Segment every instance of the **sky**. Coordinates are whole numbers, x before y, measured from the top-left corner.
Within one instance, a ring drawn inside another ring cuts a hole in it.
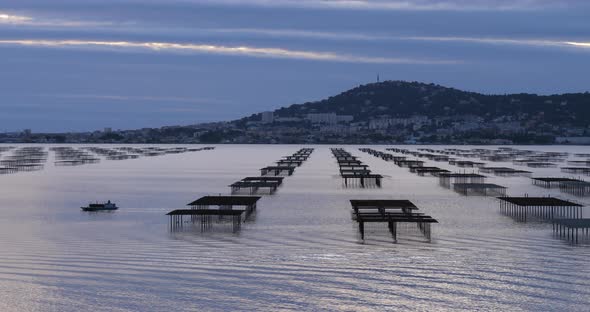
[[[590,0],[506,0],[136,0],[0,0],[0,133],[30,129],[34,132],[58,132],[100,130],[104,128],[129,129],[229,120],[293,104],[323,99],[376,79],[418,81],[489,94],[522,93],[547,94],[590,91]]]

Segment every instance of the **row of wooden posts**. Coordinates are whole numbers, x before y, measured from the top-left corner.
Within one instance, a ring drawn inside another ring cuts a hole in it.
[[[275,165],[265,167],[260,169],[261,174],[257,177],[246,177],[229,185],[231,189],[232,194],[238,194],[246,192],[251,195],[258,194],[265,194],[270,195],[274,194],[283,182],[284,176],[291,176],[297,167],[301,166],[310,156],[313,151],[313,148],[302,148],[293,154],[288,156],[284,156],[279,160],[275,162]]]
[[[408,159],[404,156],[396,156],[389,153],[379,151],[369,148],[361,148],[360,150],[387,161],[393,161],[397,166],[409,168],[409,171],[420,176],[431,176],[438,177],[440,185],[447,188],[452,188],[456,192],[463,195],[472,196],[506,196],[506,187],[489,183],[483,183],[486,177],[482,175],[474,173],[451,173],[449,170],[437,167],[424,166],[424,161],[412,159]],[[432,159],[436,159],[433,154],[426,154]],[[420,153],[415,153],[414,156],[422,157]]]
[[[342,148],[332,148],[331,151],[336,160],[339,167],[339,172],[345,187],[359,187],[363,188],[378,187],[382,187],[382,175],[372,173],[368,165],[365,164],[357,158]]]
[[[525,222],[530,219],[550,221],[554,223],[554,230],[557,236],[567,239],[571,242],[578,242],[578,235],[588,235],[588,228],[590,228],[590,219],[585,219],[582,214],[583,206],[577,203],[552,197],[506,197],[506,188],[495,184],[484,183],[485,176],[474,173],[460,173],[436,172],[431,175],[439,177],[439,184],[447,188],[452,186],[456,192],[467,195],[497,196],[500,202],[500,212],[520,222]],[[584,196],[590,193],[590,183],[579,179],[565,178],[531,178],[534,185],[550,188],[559,187],[561,191],[578,196]],[[503,176],[503,172],[509,172],[514,175],[528,176],[529,172],[502,167],[485,167],[485,163],[465,161],[452,159],[448,162],[455,165],[479,167],[483,171],[495,173],[496,175]],[[418,173],[418,166],[425,167],[422,163],[386,153],[370,149],[361,149],[364,151],[388,161],[393,161],[402,167],[409,162],[417,166],[411,167],[410,172]],[[406,149],[386,149],[403,154],[408,154],[420,157],[426,157],[432,160],[443,161],[444,157],[440,158],[436,155],[410,151]]]
[[[179,209],[171,211],[167,214],[170,218],[170,231],[183,231],[187,229],[192,229],[198,225],[201,231],[209,230],[216,224],[230,224],[233,232],[238,232],[241,228],[241,223],[246,222],[256,209],[260,196],[250,196],[256,193],[261,189],[266,188],[269,190],[266,194],[273,194],[282,183],[284,177],[279,175],[284,171],[290,176],[295,168],[299,166],[308,159],[313,151],[313,148],[304,148],[291,155],[284,157],[276,163],[278,165],[271,169],[268,167],[261,169],[261,176],[255,177],[247,177],[230,185],[232,191],[232,195],[226,196],[205,196],[189,203],[190,209]],[[235,195],[235,194],[247,189],[248,196]],[[218,208],[210,209],[211,205]]]

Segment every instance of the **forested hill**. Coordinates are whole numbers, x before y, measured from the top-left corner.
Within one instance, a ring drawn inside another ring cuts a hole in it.
[[[25,142],[30,143],[287,143],[388,144],[392,143],[463,144],[590,144],[590,92],[542,96],[531,94],[488,95],[435,85],[415,82],[387,81],[363,85],[324,100],[293,105],[275,110],[273,114],[267,112],[255,114],[235,121],[133,130],[54,134],[32,133],[0,134],[0,142],[11,143]]]
[[[472,92],[468,92],[433,84],[428,84],[416,82],[392,81],[373,83],[360,86],[324,100],[293,105],[275,110],[275,116],[288,117],[302,117],[309,113],[336,113],[340,115],[353,115],[355,121],[365,121],[379,116],[388,115],[394,117],[406,117],[414,115],[424,115],[432,118],[446,116],[475,115],[485,118],[486,120],[508,115],[544,115],[544,121],[548,123],[566,123],[578,126],[590,124],[590,93],[577,93],[541,96],[533,94],[488,95]],[[248,118],[256,118],[255,115]]]

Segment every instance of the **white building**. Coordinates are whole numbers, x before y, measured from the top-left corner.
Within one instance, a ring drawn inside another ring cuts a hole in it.
[[[313,123],[328,124],[336,124],[337,122],[337,115],[334,113],[309,113],[311,114],[307,114],[307,119]]]
[[[431,123],[430,119],[426,116],[414,116],[407,118],[385,118],[373,119],[369,121],[369,129],[385,129],[391,126],[402,126],[404,127],[410,125],[418,126],[418,128],[424,125],[427,125]]]
[[[297,117],[277,117],[273,119],[275,120],[273,121],[278,122],[301,122],[302,120],[301,118]]]
[[[347,115],[338,115],[335,113],[309,113],[311,114],[307,114],[307,118],[305,118],[315,124],[327,124],[332,125],[336,124],[340,122],[349,122],[353,121],[353,116]]]

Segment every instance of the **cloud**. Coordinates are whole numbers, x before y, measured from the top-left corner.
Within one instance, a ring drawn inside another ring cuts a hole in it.
[[[241,6],[278,7],[288,7],[314,9],[333,9],[356,10],[410,10],[433,11],[485,11],[492,10],[496,11],[513,10],[533,10],[557,8],[568,8],[587,5],[584,1],[577,0],[563,1],[539,0],[430,0],[185,0],[178,2],[191,3],[202,3],[212,5]]]
[[[15,15],[11,15],[6,13],[0,13],[0,24],[20,24],[27,23],[31,22],[32,18],[31,17]]]
[[[402,39],[424,41],[432,41],[455,42],[464,42],[485,44],[506,45],[520,45],[544,47],[574,47],[585,48],[590,47],[590,43],[584,42],[575,42],[559,40],[539,39],[519,39],[497,38],[488,38],[466,37],[429,37],[427,36],[423,37],[417,36],[419,37],[401,37]]]
[[[590,42],[565,42],[565,44],[577,47],[588,48],[590,48]]]
[[[208,6],[241,7],[284,8],[319,9],[334,10],[378,10],[401,11],[524,11],[539,10],[585,8],[589,7],[587,0],[83,0],[86,5],[144,5],[171,6],[176,4],[187,5],[204,5]],[[71,0],[63,1],[55,0],[51,3],[57,7],[66,7],[81,2]],[[39,0],[43,4],[47,0]]]
[[[470,37],[440,36],[401,36],[357,33],[335,32],[329,32],[305,30],[281,29],[236,28],[223,28],[219,29],[208,29],[209,32],[220,34],[236,34],[257,35],[275,37],[284,37],[314,39],[342,40],[361,41],[410,41],[443,42],[461,42],[481,44],[504,45],[518,45],[544,47],[568,47],[587,48],[590,43],[569,41],[565,40],[549,39],[519,38]]]
[[[115,23],[108,21],[89,21],[66,19],[60,19],[28,16],[22,15],[15,15],[10,13],[0,12],[0,25],[23,26],[46,27],[96,27],[115,26]],[[123,24],[131,24],[129,22]],[[117,25],[121,26],[122,24],[120,23]]]
[[[236,28],[179,28],[175,27],[169,28],[156,27],[145,25],[141,25],[136,22],[87,21],[43,18],[5,13],[0,13],[0,25],[19,25],[45,27],[70,27],[74,28],[103,27],[112,26],[111,30],[121,30],[146,31],[154,34],[157,30],[167,29],[165,31],[177,33],[182,32],[228,35],[242,34],[275,37],[283,37],[315,39],[363,41],[397,41],[404,40],[408,41],[455,42],[502,45],[520,45],[546,47],[588,48],[588,43],[565,40],[552,39],[518,38],[470,37],[446,36],[399,36],[383,34],[375,34],[288,29]],[[392,5],[394,4],[386,1],[336,1],[332,0],[316,1],[302,0],[318,5],[324,2],[335,2],[340,3],[330,5],[344,5],[340,2],[372,2],[368,5]],[[150,47],[154,49],[176,49],[197,50],[196,45],[169,44],[163,43],[164,48]],[[263,1],[249,0],[245,1],[231,0],[220,0],[224,3],[265,4],[271,5],[271,1]],[[389,63],[388,61],[377,58],[373,61],[369,58],[359,58],[353,62],[379,63]],[[95,42],[89,41],[87,45],[108,46],[106,45],[116,46],[106,42]],[[62,46],[68,46],[83,45],[81,40],[78,44],[73,41],[63,41]],[[143,45],[147,48],[150,43],[135,43],[127,42],[129,47]],[[429,3],[429,1],[405,1],[409,8],[413,6],[408,3]],[[347,59],[353,61],[354,57],[339,56],[341,62]],[[446,5],[462,3],[460,1],[446,1]],[[38,45],[51,45],[45,40],[41,40]],[[219,47],[223,50],[229,53],[229,47]],[[543,1],[520,1],[522,3],[542,2]],[[262,55],[263,51],[250,51]],[[278,1],[288,3],[290,0]],[[317,60],[323,56],[316,55]],[[160,43],[152,43],[156,46]],[[403,62],[402,58],[397,60]]]
[[[228,55],[239,56],[246,56],[264,58],[293,59],[303,60],[358,63],[389,64],[418,64],[441,65],[456,64],[461,62],[456,60],[425,59],[415,58],[393,57],[364,56],[343,54],[332,52],[326,52],[303,50],[293,50],[281,48],[265,47],[239,46],[228,46],[205,44],[175,43],[165,42],[140,42],[118,41],[97,41],[75,40],[54,40],[34,39],[32,40],[0,40],[0,45],[13,45],[56,48],[77,48],[96,49],[105,48],[114,51],[149,51],[175,53]]]
[[[359,33],[335,32],[330,32],[310,30],[280,29],[243,28],[214,28],[210,29],[203,29],[200,31],[218,34],[235,34],[258,35],[276,37],[306,38],[311,39],[347,40],[369,41],[386,40],[396,39],[394,37],[383,35],[375,35]]]

